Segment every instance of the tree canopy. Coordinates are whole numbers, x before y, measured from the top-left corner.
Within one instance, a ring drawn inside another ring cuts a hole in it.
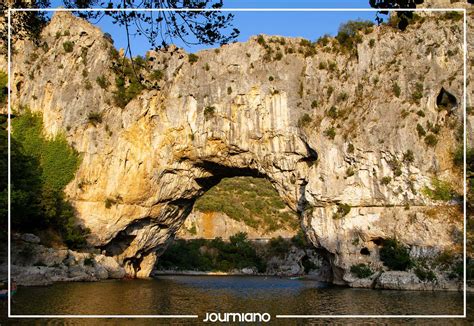
[[[133,8],[140,9],[213,9],[212,11],[132,11],[128,12],[118,11],[98,11],[90,12],[78,11],[73,13],[94,23],[99,21],[105,16],[111,17],[113,23],[123,27],[128,39],[128,47],[125,51],[132,56],[132,50],[130,44],[130,37],[136,35],[144,36],[153,48],[164,47],[178,39],[188,45],[197,44],[221,45],[235,40],[240,31],[232,26],[233,15],[217,10],[223,7],[223,0],[110,0],[106,1],[100,0],[62,0],[63,7],[70,9],[96,8],[113,9]],[[13,35],[20,38],[29,37],[34,40],[49,19],[48,13],[43,12],[16,12],[12,20]],[[0,12],[8,7],[15,8],[50,8],[50,0],[18,0],[9,4],[0,2]],[[4,41],[7,37],[7,28],[6,23],[0,31],[0,36]]]

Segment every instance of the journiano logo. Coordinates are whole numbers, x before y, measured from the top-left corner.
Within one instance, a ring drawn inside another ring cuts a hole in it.
[[[270,322],[271,318],[270,314],[266,313],[206,313],[205,320],[204,318],[203,322]]]

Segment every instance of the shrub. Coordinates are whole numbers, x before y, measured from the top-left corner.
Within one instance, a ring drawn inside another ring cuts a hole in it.
[[[375,39],[370,39],[369,43],[369,47],[372,48],[374,47],[375,43]]]
[[[232,94],[232,88],[229,86],[227,89],[227,94],[230,95]]]
[[[391,182],[392,178],[388,176],[386,176],[381,179],[381,184],[383,185],[387,185]]]
[[[348,94],[344,92],[343,92],[339,94],[337,98],[337,101],[340,102],[347,100],[348,96]]]
[[[380,250],[380,258],[386,267],[387,266],[390,270],[395,270],[404,271],[412,266],[412,262],[410,258],[409,252],[407,247],[402,244],[395,239],[391,238],[383,240],[383,246]]]
[[[94,259],[92,257],[88,257],[84,259],[84,265],[87,266],[94,266]]]
[[[283,257],[289,253],[291,246],[290,242],[284,239],[280,236],[276,237],[278,238],[271,238],[269,242],[268,251],[271,256]]]
[[[426,132],[424,128],[418,123],[416,128],[417,130],[418,136],[421,137],[422,137],[426,135]]]
[[[34,114],[29,111],[26,111],[12,119],[12,159],[15,163],[12,167],[12,197],[11,201],[12,209],[12,225],[15,230],[31,231],[37,229],[51,228],[59,233],[68,246],[77,247],[85,243],[85,235],[89,232],[75,224],[74,209],[64,198],[63,189],[73,178],[80,163],[79,154],[70,147],[64,135],[60,134],[50,139],[46,139],[43,135],[43,120],[41,114]]]
[[[392,91],[393,89],[394,94],[396,97],[400,97],[401,93],[401,89],[399,85],[395,82],[392,86]]]
[[[0,70],[0,104],[4,103],[8,97],[8,76],[5,72]]]
[[[423,84],[418,82],[415,84],[415,88],[413,93],[412,94],[412,98],[414,102],[418,103],[419,101],[423,96]]]
[[[102,76],[98,76],[96,79],[97,84],[103,89],[107,89],[109,85],[109,83],[105,76],[101,75]]]
[[[434,272],[430,269],[424,268],[420,266],[417,266],[414,271],[416,276],[422,281],[436,282],[437,278]]]
[[[347,149],[348,153],[354,153],[354,151],[355,149],[353,144],[351,143],[350,142]]]
[[[90,112],[88,115],[88,121],[95,126],[97,124],[103,123],[102,122],[102,113],[96,112]]]
[[[90,81],[87,79],[85,80],[84,81],[84,87],[86,90],[90,90],[92,89],[92,85]]]
[[[152,71],[150,75],[150,78],[155,81],[160,81],[163,77],[164,76],[163,71],[159,69],[156,69]]]
[[[443,181],[436,178],[435,178],[431,180],[431,183],[432,187],[425,187],[422,189],[422,193],[431,199],[434,200],[448,201],[452,199],[454,194],[452,189],[449,183]]]
[[[125,80],[125,76],[121,76],[116,77],[116,81],[115,82],[116,86],[116,90],[114,93],[114,103],[121,108],[123,108],[134,98],[142,91],[144,87],[142,83],[136,79],[136,77],[132,75],[128,76],[129,80],[128,85]]]
[[[313,100],[311,104],[311,108],[313,108],[313,109],[317,107],[318,106],[318,102],[315,100]]]
[[[335,138],[336,134],[335,129],[334,127],[331,127],[329,128],[324,131],[324,135],[330,139],[333,140]]]
[[[192,53],[191,52],[188,56],[188,62],[192,64],[196,63],[199,59],[200,58],[196,55]]]
[[[311,116],[310,118],[309,114],[305,113],[304,115],[299,118],[298,123],[298,127],[303,128],[307,127],[312,121]]]
[[[338,33],[335,37],[342,47],[350,51],[354,50],[356,44],[361,42],[362,40],[361,36],[357,34],[362,30],[363,30],[369,27],[373,26],[373,22],[366,20],[349,20],[347,23],[341,24],[339,28]]]
[[[74,47],[74,43],[70,41],[66,41],[63,43],[63,47],[66,53],[68,53],[72,52]]]
[[[350,177],[354,175],[355,173],[355,172],[353,168],[350,167],[346,169],[346,177]]]
[[[438,141],[437,137],[433,134],[431,133],[427,135],[424,140],[426,145],[430,147],[433,147],[437,145]]]
[[[339,219],[345,216],[350,212],[351,208],[351,206],[347,204],[342,203],[338,203],[337,205],[337,209],[336,213],[333,214],[333,218],[335,219]]]
[[[109,209],[114,205],[116,204],[116,201],[114,199],[110,198],[106,198],[106,200],[104,202],[106,208]]]
[[[338,112],[336,107],[332,106],[327,112],[327,116],[333,119],[337,119],[338,115]]]
[[[361,264],[353,265],[351,266],[350,271],[352,274],[359,278],[367,278],[374,274],[373,273],[369,266],[365,265],[367,264],[359,263]]]
[[[421,117],[425,117],[425,114],[423,110],[418,110],[417,113],[417,115]]]
[[[266,42],[263,36],[264,35],[258,35],[257,38],[258,45],[259,44],[263,46],[267,43]]]
[[[270,82],[274,80],[274,77],[273,76],[269,76],[268,80],[270,81]]]
[[[407,150],[403,155],[403,161],[406,163],[410,163],[414,162],[414,154],[412,150]]]
[[[211,106],[209,106],[204,109],[204,116],[206,120],[208,120],[214,117],[215,113],[215,107]]]

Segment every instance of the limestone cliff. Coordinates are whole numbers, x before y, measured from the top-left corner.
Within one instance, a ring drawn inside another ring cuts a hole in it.
[[[313,244],[322,251],[332,267],[334,283],[353,283],[350,266],[365,262],[375,270],[383,267],[378,253],[383,240],[394,237],[411,248],[413,257],[434,255],[446,249],[457,250],[462,243],[462,214],[458,202],[435,200],[429,193],[441,179],[457,193],[462,193],[462,172],[454,167],[451,157],[457,146],[456,133],[462,123],[463,96],[462,21],[437,14],[428,15],[402,32],[386,26],[375,27],[364,34],[355,52],[342,51],[333,39],[314,46],[300,39],[265,36],[200,52],[192,61],[180,48],[148,53],[147,64],[149,71],[159,70],[164,73],[154,90],[145,90],[123,108],[113,105],[114,75],[111,69],[113,45],[99,29],[67,13],[57,13],[43,32],[40,48],[29,42],[18,42],[13,60],[13,109],[20,111],[25,107],[43,113],[45,132],[50,135],[63,133],[84,159],[74,179],[67,187],[67,193],[82,224],[91,229],[90,243],[116,258],[131,276],[148,276],[159,253],[184,222],[195,200],[223,177],[250,175],[268,178],[287,205],[301,215],[301,225]],[[96,85],[97,77],[106,79],[108,87]]]

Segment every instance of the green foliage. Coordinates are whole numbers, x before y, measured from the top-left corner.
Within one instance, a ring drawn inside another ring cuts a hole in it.
[[[96,79],[97,84],[103,89],[107,89],[110,84],[105,76],[101,75],[102,76],[98,76]]]
[[[150,75],[150,78],[155,81],[159,81],[163,78],[164,74],[162,70],[156,69],[157,70],[153,70]]]
[[[411,261],[408,248],[396,240],[397,239],[390,238],[383,241],[383,246],[380,250],[380,258],[386,267],[387,266],[390,270],[395,270],[404,271],[412,266],[412,261]]]
[[[370,39],[369,43],[369,47],[372,48],[375,46],[375,39]]]
[[[311,116],[310,118],[309,114],[305,113],[304,115],[299,118],[298,123],[298,127],[303,128],[307,127],[312,121]]]
[[[282,258],[286,256],[289,252],[291,248],[290,242],[289,241],[284,239],[280,236],[276,237],[278,238],[274,238],[270,239],[269,243],[268,250],[269,255],[274,256],[276,256]]]
[[[355,172],[353,168],[350,167],[346,169],[346,177],[350,177],[354,175],[355,173]]]
[[[431,269],[420,266],[417,266],[414,271],[416,276],[422,281],[434,282],[438,279],[437,278],[435,274]]]
[[[90,257],[85,258],[84,261],[84,265],[87,266],[94,266],[94,258],[89,256]]]
[[[436,200],[448,201],[454,198],[454,192],[451,187],[449,183],[443,181],[436,178],[432,178],[431,183],[432,187],[425,187],[422,189],[422,193],[431,199]]]
[[[336,213],[333,214],[333,219],[338,219],[342,218],[347,215],[350,211],[351,210],[351,206],[347,204],[343,203],[339,203],[338,205],[337,203],[337,209]]]
[[[330,139],[333,140],[335,138],[336,134],[335,129],[334,127],[331,127],[329,128],[324,131],[324,135]]]
[[[387,185],[391,182],[392,178],[388,176],[386,176],[381,179],[381,184],[383,185]]]
[[[266,42],[264,37],[262,36],[264,35],[258,35],[257,38],[258,45],[259,44],[263,46],[266,45]]]
[[[12,168],[12,224],[14,229],[25,232],[46,228],[52,228],[58,231],[67,245],[71,247],[77,247],[85,244],[85,237],[89,231],[76,226],[73,207],[64,199],[63,188],[72,180],[80,162],[79,155],[68,144],[64,136],[60,135],[47,140],[43,135],[42,116],[26,111],[24,113],[15,117],[12,121]],[[5,195],[5,189],[1,189],[2,202]],[[2,160],[2,165],[6,164]]]
[[[318,102],[315,100],[314,99],[311,103],[311,108],[313,108],[313,109],[317,107],[318,106]]]
[[[393,89],[394,94],[396,97],[400,97],[401,93],[401,89],[399,85],[397,84],[399,83],[394,82],[392,86],[392,91]]]
[[[0,70],[0,105],[6,102],[6,101],[8,97],[7,93],[8,81],[8,75],[4,71]]]
[[[417,130],[418,136],[421,137],[422,137],[426,135],[426,133],[425,129],[421,126],[422,125],[418,123],[416,128]]]
[[[217,185],[212,188],[196,201],[194,208],[199,211],[204,212],[223,212],[231,218],[235,220],[240,221],[253,228],[259,228],[265,231],[273,231],[283,228],[288,228],[294,230],[298,228],[298,217],[291,211],[287,208],[276,191],[268,180],[262,178],[242,177],[235,177],[233,178],[225,178]]]
[[[362,42],[362,38],[359,32],[367,29],[368,28],[373,26],[373,22],[366,20],[350,20],[345,23],[340,25],[336,38],[340,45],[345,49],[350,52],[355,52],[357,44]]]
[[[425,114],[423,110],[418,110],[417,113],[417,115],[421,117],[425,117]]]
[[[162,269],[192,270],[201,271],[220,271],[229,272],[235,269],[250,268],[255,267],[260,272],[266,271],[266,266],[261,257],[258,256],[255,249],[247,238],[246,233],[239,233],[229,238],[229,241],[224,241],[220,238],[209,240],[202,239],[190,240],[178,240],[171,244],[158,261],[157,268]]]
[[[419,101],[423,96],[423,92],[424,88],[422,83],[418,82],[415,84],[415,88],[413,93],[412,94],[412,98],[415,103],[419,103]]]
[[[227,94],[230,95],[232,94],[232,87],[229,86],[227,89]]]
[[[188,62],[192,64],[196,63],[199,59],[200,58],[196,55],[192,53],[191,52],[188,56]]]
[[[412,150],[407,150],[403,155],[403,161],[406,163],[413,163],[414,161],[414,154]]]
[[[328,117],[332,118],[333,119],[337,119],[338,115],[338,111],[336,107],[334,106],[332,106],[326,113]]]
[[[209,106],[204,109],[204,116],[207,121],[215,116],[215,107],[211,106]]]
[[[14,137],[22,144],[26,154],[33,156],[38,160],[42,170],[42,178],[46,185],[56,191],[63,189],[73,178],[75,172],[79,165],[79,154],[70,148],[64,136],[60,134],[49,140],[45,139],[42,133],[43,128],[41,115],[29,112],[25,112],[12,121],[13,133]]]
[[[347,150],[349,154],[350,153],[354,153],[355,148],[353,144],[351,143],[349,143],[348,146]]]
[[[350,272],[357,277],[361,279],[363,278],[367,278],[373,275],[373,271],[366,264],[360,263],[361,264],[352,265],[350,269]]]
[[[88,119],[89,123],[93,124],[95,127],[98,124],[102,123],[102,113],[98,112],[90,112],[88,115]]]
[[[426,145],[430,147],[433,147],[437,145],[438,141],[437,137],[433,134],[431,133],[427,135],[426,136],[424,140]]]
[[[116,77],[116,89],[117,89],[114,93],[114,100],[115,104],[121,108],[123,108],[145,88],[143,84],[139,81],[136,78],[133,73],[125,78],[129,79],[127,84],[126,80],[122,77]]]
[[[66,53],[68,53],[72,52],[74,47],[74,43],[70,41],[66,41],[63,43],[63,47]]]

